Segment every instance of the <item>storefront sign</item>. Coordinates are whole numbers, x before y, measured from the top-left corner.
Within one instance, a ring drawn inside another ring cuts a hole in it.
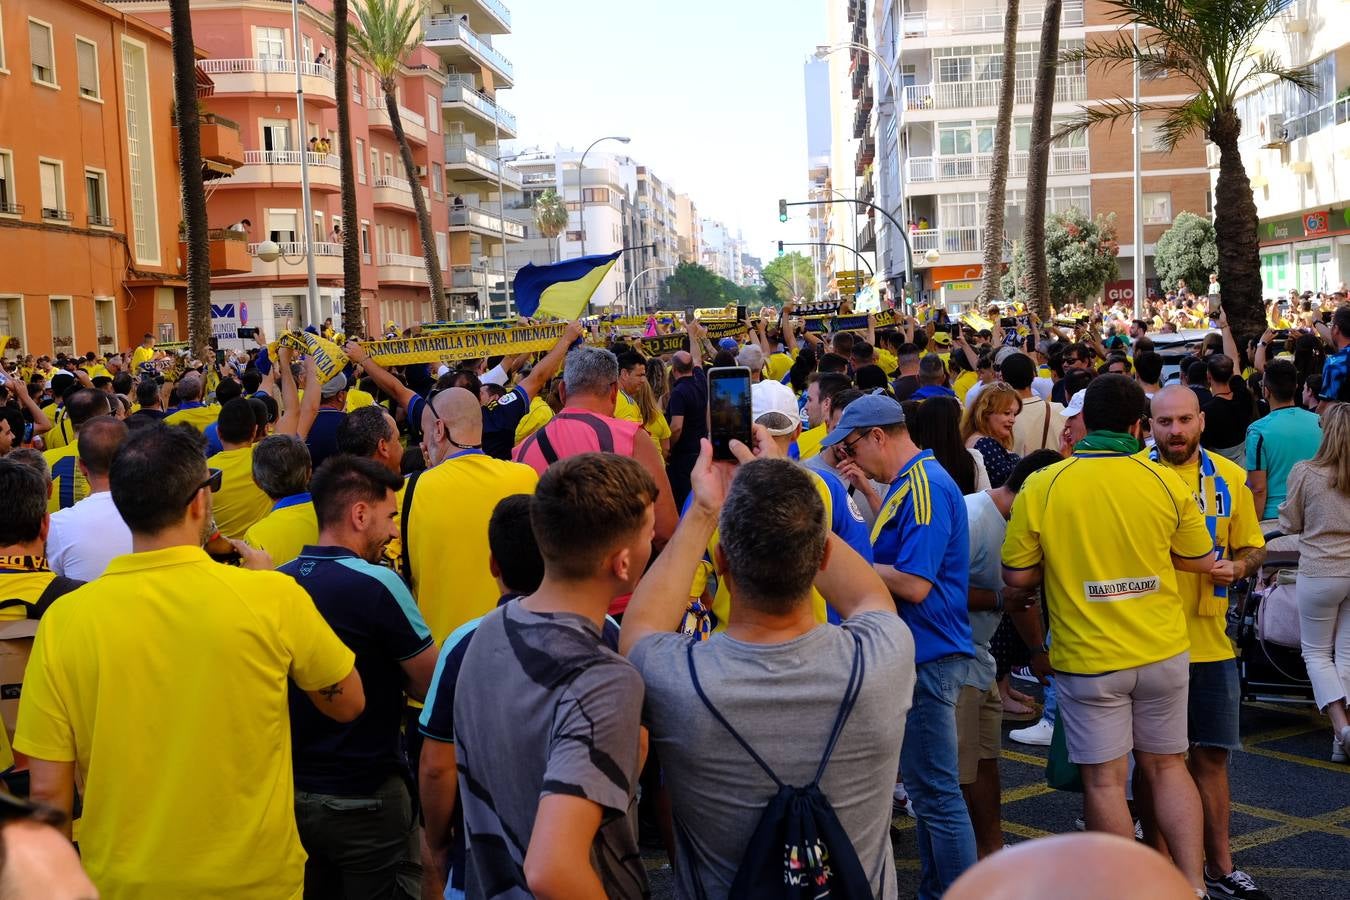
[[[1134,304],[1134,286],[1131,280],[1118,280],[1107,284],[1104,293],[1105,300],[1110,303]]]
[[[1329,211],[1316,211],[1303,215],[1303,228],[1305,236],[1313,236],[1327,234],[1329,230]]]

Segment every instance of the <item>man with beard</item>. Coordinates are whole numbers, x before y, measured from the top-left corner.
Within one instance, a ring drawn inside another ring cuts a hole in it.
[[[1230,460],[1200,448],[1204,417],[1194,392],[1183,386],[1169,386],[1157,393],[1152,402],[1152,432],[1157,444],[1147,457],[1173,470],[1194,493],[1215,543],[1217,559],[1208,575],[1177,570],[1177,587],[1185,614],[1190,643],[1190,672],[1188,710],[1189,768],[1199,790],[1204,817],[1205,879],[1211,896],[1268,900],[1247,874],[1233,867],[1230,848],[1228,763],[1230,752],[1240,749],[1239,728],[1240,686],[1233,646],[1225,632],[1229,585],[1256,572],[1265,555],[1264,542],[1251,491],[1245,484],[1245,472]],[[1149,790],[1134,791],[1144,823],[1150,824]],[[1136,769],[1136,779],[1147,776],[1143,769]]]
[[[396,536],[396,495],[402,480],[377,461],[337,454],[320,466],[310,486],[320,530],[317,545],[304,547],[299,556],[280,568],[309,593],[321,615],[356,656],[356,667],[366,691],[366,711],[358,720],[343,725],[324,716],[293,686],[290,695],[296,821],[308,856],[305,871],[306,895],[417,898],[420,892],[420,856],[406,768],[400,748],[400,732],[406,693],[420,700],[425,695],[435,666],[436,652],[431,634],[404,582],[391,570],[377,564],[390,540]]]

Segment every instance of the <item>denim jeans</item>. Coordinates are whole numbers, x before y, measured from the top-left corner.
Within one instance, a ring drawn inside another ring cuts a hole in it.
[[[968,810],[959,786],[956,723],[956,704],[961,687],[965,683],[972,657],[953,655],[918,665],[912,705],[908,715],[901,755],[902,778],[916,814],[920,865],[919,900],[937,900],[964,871],[976,862],[976,847]]]

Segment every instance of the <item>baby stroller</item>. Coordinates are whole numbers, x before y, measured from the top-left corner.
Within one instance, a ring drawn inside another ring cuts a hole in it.
[[[1312,701],[1312,691],[1300,650],[1298,609],[1295,596],[1298,556],[1296,539],[1276,531],[1266,535],[1268,553],[1259,573],[1240,586],[1235,586],[1235,601],[1229,612],[1229,634],[1236,643],[1242,698],[1248,701],[1262,695]]]

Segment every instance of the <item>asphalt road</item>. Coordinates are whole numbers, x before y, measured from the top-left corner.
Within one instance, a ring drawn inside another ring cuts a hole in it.
[[[1350,765],[1330,762],[1331,732],[1324,719],[1308,704],[1255,701],[1244,704],[1241,720],[1244,751],[1233,756],[1230,775],[1233,809],[1231,828],[1235,865],[1247,871],[1274,900],[1343,900],[1350,897]],[[1045,748],[1024,747],[1006,739],[1006,732],[1022,724],[1006,725],[1002,765],[1004,836],[1008,844],[1072,830],[1082,811],[1081,796],[1049,790],[1044,781]],[[918,880],[917,850],[912,820],[902,816],[893,822],[892,839],[896,854],[900,898],[915,897]],[[646,852],[654,898],[672,898],[671,875],[663,853]]]

